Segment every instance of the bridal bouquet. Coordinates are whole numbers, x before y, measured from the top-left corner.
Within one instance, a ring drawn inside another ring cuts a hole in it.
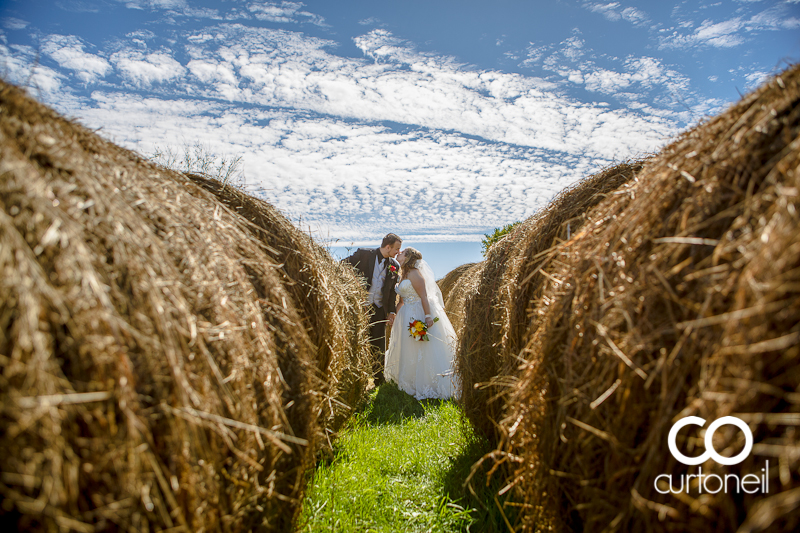
[[[428,327],[425,322],[417,319],[413,319],[409,324],[409,330],[410,336],[420,341],[428,341],[429,339],[427,333]],[[432,320],[436,322],[440,319],[436,317]]]

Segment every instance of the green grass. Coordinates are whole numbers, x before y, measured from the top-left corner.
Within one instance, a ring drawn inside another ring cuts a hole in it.
[[[504,520],[494,499],[498,487],[486,487],[485,476],[476,484],[477,499],[462,486],[473,464],[489,450],[488,443],[474,433],[453,401],[428,400],[419,402],[392,384],[386,384],[373,391],[368,405],[354,417],[335,442],[333,458],[319,463],[305,498],[298,531],[378,532],[415,531],[449,532],[454,531],[506,531]]]

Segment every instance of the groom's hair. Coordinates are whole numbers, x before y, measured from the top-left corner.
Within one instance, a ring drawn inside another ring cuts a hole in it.
[[[393,233],[389,233],[383,238],[381,246],[382,247],[394,245],[398,241],[402,243],[402,239],[397,235]]]

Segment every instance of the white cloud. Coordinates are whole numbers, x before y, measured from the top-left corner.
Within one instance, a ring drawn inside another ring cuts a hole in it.
[[[710,46],[718,48],[730,48],[742,45],[747,41],[748,34],[753,34],[765,31],[793,30],[800,27],[800,18],[793,16],[793,10],[785,3],[776,5],[754,14],[748,18],[743,15],[719,22],[705,19],[693,33],[686,34],[673,30],[669,35],[660,37],[660,49],[667,49],[672,48],[681,49],[702,46]],[[682,27],[693,27],[692,23],[685,23]]]
[[[745,77],[747,81],[746,89],[750,90],[754,89],[759,86],[764,82],[765,82],[770,75],[770,73],[765,71],[755,71],[746,75]]]
[[[263,196],[292,218],[314,228],[318,234],[351,240],[375,237],[370,234],[386,219],[385,208],[390,207],[393,227],[405,234],[427,235],[480,234],[505,223],[527,217],[550,200],[559,190],[610,161],[579,155],[554,157],[544,150],[477,141],[457,134],[421,130],[397,133],[384,126],[363,124],[317,116],[300,117],[289,112],[259,109],[240,109],[233,105],[184,99],[141,98],[122,93],[94,92],[91,105],[81,105],[80,114],[84,122],[93,127],[103,124],[103,133],[117,142],[150,154],[157,147],[177,147],[200,142],[217,154],[244,155],[246,177],[252,191]]]
[[[800,27],[800,19],[796,16],[791,16],[789,11],[783,6],[775,6],[755,15],[748,20],[745,25],[748,31],[767,31],[790,30],[795,29]]]
[[[628,7],[620,9],[622,5],[618,2],[603,3],[592,3],[584,4],[590,11],[602,14],[606,18],[611,21],[625,20],[635,25],[642,25],[649,22],[649,16],[643,11],[633,7]]]
[[[307,40],[298,43],[291,37],[263,31],[261,37],[280,40],[280,61],[273,60],[279,45],[270,43],[270,56],[249,55],[237,46],[224,46],[225,50],[246,62],[240,69],[240,76],[249,84],[251,100],[266,105],[306,109],[321,113],[365,120],[388,120],[435,129],[454,130],[496,141],[570,152],[582,152],[596,146],[591,140],[574,145],[563,133],[569,116],[582,113],[593,114],[591,107],[546,92],[552,85],[537,79],[511,74],[465,70],[448,58],[436,58],[416,52],[384,30],[376,30],[356,40],[357,45],[377,62],[371,65],[359,61],[329,56],[319,49],[326,43]],[[669,134],[673,127],[659,120],[627,114],[625,119],[650,125],[646,143]],[[253,36],[251,29],[227,27],[223,41],[247,43]],[[623,133],[625,141],[616,136],[625,147],[640,144]],[[207,46],[202,52],[203,58],[215,54],[214,50]],[[294,44],[304,47],[303,51],[293,49]],[[577,42],[571,42],[572,49],[578,50]],[[244,48],[253,49],[252,44],[242,44]]]
[[[531,68],[540,63],[545,54],[549,51],[547,46],[537,46],[530,42],[530,46],[525,50],[525,59],[519,65],[526,68]],[[517,57],[510,53],[506,53],[507,56],[517,59]]]
[[[186,1],[187,0],[116,0],[119,2],[124,3],[126,7],[133,9],[164,9],[175,10],[188,7]]]
[[[200,60],[193,60],[188,63],[187,67],[192,74],[203,84],[214,84],[216,90],[224,96],[228,100],[234,100],[239,93],[237,89],[238,83],[237,77],[230,66],[223,64]]]
[[[381,20],[376,17],[368,17],[370,18],[363,19],[358,21],[358,24],[366,26],[381,26],[385,25],[381,22]]]
[[[636,8],[629,7],[622,10],[622,18],[636,25],[641,25],[649,22],[649,18],[646,13]]]
[[[713,23],[706,19],[695,32],[694,36],[700,42],[705,42],[713,46],[720,47],[731,47],[742,43],[745,39],[735,34],[744,26],[740,18],[733,19],[717,23]]]
[[[359,36],[353,39],[354,43],[362,52],[366,56],[372,58],[375,62],[379,62],[385,59],[390,62],[401,63],[412,63],[421,56],[414,49],[413,45],[409,42],[403,39],[397,38],[389,31],[384,29],[375,29],[367,34]],[[433,60],[433,55],[427,57]]]
[[[5,80],[20,86],[28,88],[45,101],[51,101],[52,97],[60,92],[62,88],[63,75],[48,67],[36,62],[36,52],[31,47],[16,45],[9,47],[0,44],[0,72]]]
[[[574,36],[560,43],[559,47],[530,45],[526,53],[527,57],[518,66],[533,68],[540,64],[543,70],[553,72],[566,82],[583,86],[586,90],[611,96],[630,110],[635,110],[645,116],[658,116],[690,121],[693,114],[702,115],[710,109],[690,93],[689,79],[677,71],[662,64],[658,58],[629,56],[623,59],[600,54],[588,47],[582,39]],[[658,103],[665,108],[659,110],[644,103],[647,99]],[[688,104],[692,112],[685,111]]]
[[[191,6],[186,0],[116,0],[131,9],[144,10],[148,9],[152,11],[159,10],[165,11],[168,15],[189,17],[201,19],[206,18],[221,20],[222,18],[217,9]],[[166,18],[161,20],[170,23],[174,23],[174,19]]]
[[[621,5],[617,2],[613,2],[606,4],[590,4],[586,6],[592,11],[601,14],[611,21],[616,21],[620,20],[621,16],[617,10]]]
[[[138,87],[148,87],[155,83],[163,83],[182,78],[186,70],[182,65],[165,52],[157,52],[149,54],[145,54],[137,50],[124,50],[112,54],[111,60],[124,78]]]
[[[147,40],[153,39],[157,36],[155,33],[149,30],[138,30],[136,31],[127,33],[126,36],[132,39]]]
[[[51,35],[42,40],[42,51],[51,57],[63,68],[74,71],[79,79],[85,83],[92,83],[105,76],[113,69],[107,60],[99,56],[84,51],[84,44],[77,36]]]
[[[419,52],[409,43],[380,28],[353,39],[364,55],[363,59],[334,55],[336,43],[290,31],[222,24],[175,34],[175,58],[184,50],[189,59],[182,65],[166,50],[151,51],[141,45],[148,35],[130,34],[127,42],[116,41],[110,59],[121,78],[105,79],[103,89],[84,101],[60,104],[60,110],[100,128],[117,143],[151,153],[155,146],[177,146],[198,141],[220,154],[244,155],[246,179],[287,214],[340,238],[361,238],[381,226],[387,206],[416,205],[397,218],[396,229],[407,234],[479,234],[511,221],[525,218],[569,184],[610,162],[655,150],[679,130],[674,112],[639,103],[620,110],[603,103],[584,103],[566,96],[554,82],[518,74],[481,70],[460,64],[451,57]],[[653,58],[628,58],[620,68],[601,68],[585,59],[595,55],[576,33],[541,63],[557,55],[572,70],[565,75],[592,90],[634,94],[637,90],[666,84],[671,72]],[[158,84],[158,98],[144,98],[126,92],[126,83],[145,88]],[[543,58],[546,50],[530,50],[527,59]]]
[[[98,5],[90,2],[86,2],[78,0],[59,0],[55,2],[56,6],[66,11],[76,12],[80,13],[83,12],[94,13],[99,12],[100,9]]]
[[[304,4],[299,2],[284,1],[279,4],[269,2],[248,4],[247,8],[257,19],[266,21],[282,23],[291,23],[306,22],[320,26],[325,26],[324,18],[318,15],[302,10]]]
[[[567,39],[563,44],[565,45],[561,52],[566,58],[572,61],[578,61],[585,53],[583,49],[585,42],[577,36],[574,36]]]
[[[703,45],[707,45],[719,48],[728,48],[738,46],[744,42],[743,36],[737,33],[745,26],[740,16],[736,18],[716,23],[710,20],[704,20],[699,27],[691,34],[685,35],[674,31],[671,35],[661,38],[660,48],[689,48]]]
[[[187,66],[191,73],[197,77],[201,83],[227,83],[235,85],[237,81],[236,77],[232,70],[227,66],[223,64],[214,63],[198,60],[191,60]]]
[[[25,29],[29,25],[28,21],[23,20],[13,17],[7,17],[1,20],[4,27],[10,30],[20,30]]]
[[[208,8],[202,8],[190,7],[188,6],[177,13],[185,16],[195,18],[206,18],[216,20],[222,20],[223,18],[216,9]]]
[[[631,75],[604,69],[595,69],[582,76],[584,80],[587,90],[608,93],[615,93],[620,90],[628,87],[631,83]]]

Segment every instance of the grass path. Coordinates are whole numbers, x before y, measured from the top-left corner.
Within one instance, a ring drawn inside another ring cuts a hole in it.
[[[372,391],[368,405],[356,415],[335,442],[333,458],[319,463],[305,498],[298,531],[377,532],[420,531],[444,532],[467,531],[507,531],[504,518],[495,502],[496,487],[486,487],[486,481],[473,484],[477,497],[462,486],[473,464],[488,451],[488,443],[474,433],[458,407],[451,401],[429,400],[419,402],[392,384],[386,384]]]

